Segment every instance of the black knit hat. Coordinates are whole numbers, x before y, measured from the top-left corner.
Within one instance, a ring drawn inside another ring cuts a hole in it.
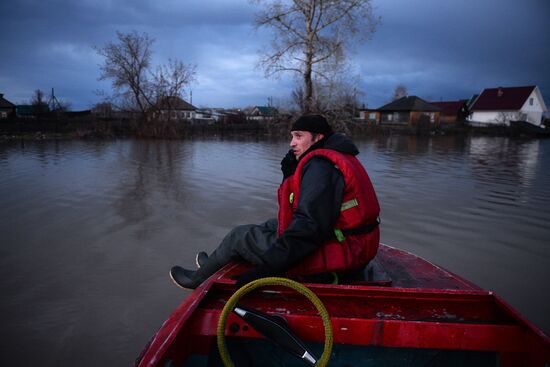
[[[292,126],[291,131],[307,131],[313,133],[320,133],[327,137],[333,134],[333,131],[326,119],[326,118],[321,115],[315,114],[306,114],[301,116],[294,122]]]

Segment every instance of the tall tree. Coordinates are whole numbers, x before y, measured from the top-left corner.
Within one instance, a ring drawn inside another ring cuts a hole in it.
[[[375,17],[370,0],[250,0],[263,6],[257,15],[256,22],[257,27],[267,27],[273,29],[272,47],[263,54],[260,63],[268,76],[287,71],[299,73],[303,81],[304,105],[304,112],[310,112],[314,110],[314,73],[323,78],[328,78],[324,65],[333,65],[327,69],[332,71],[334,65],[338,65],[345,59],[346,51],[352,48],[354,42],[368,39],[374,31],[379,19]]]
[[[104,63],[100,66],[101,74],[99,80],[111,79],[114,90],[121,96],[126,98],[130,97],[135,105],[144,115],[147,108],[151,103],[150,96],[150,89],[148,77],[148,69],[150,69],[152,53],[151,46],[154,41],[146,34],[139,34],[134,31],[130,33],[125,33],[117,32],[117,42],[110,42],[102,47],[96,48],[97,53],[104,57]]]

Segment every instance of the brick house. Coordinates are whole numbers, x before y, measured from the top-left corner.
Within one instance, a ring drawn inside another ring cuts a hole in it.
[[[438,107],[431,104],[416,96],[406,96],[389,103],[377,109],[380,114],[379,121],[379,125],[399,125],[411,127],[427,126],[439,126],[440,114],[441,109]]]
[[[5,119],[9,117],[14,117],[16,114],[16,105],[4,98],[4,94],[0,94],[0,119]]]

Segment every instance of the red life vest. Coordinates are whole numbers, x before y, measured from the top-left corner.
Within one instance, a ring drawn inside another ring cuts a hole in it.
[[[293,218],[293,213],[298,205],[300,194],[301,172],[306,163],[313,157],[322,156],[332,161],[343,174],[345,186],[340,214],[335,224],[335,238],[323,243],[319,249],[305,259],[301,261],[287,272],[288,275],[304,275],[335,271],[342,271],[355,269],[366,265],[376,254],[379,244],[380,232],[377,225],[370,232],[343,236],[342,231],[364,228],[371,226],[377,222],[380,209],[375,192],[367,172],[355,156],[345,154],[329,149],[318,149],[309,153],[301,159],[293,176],[288,177],[281,185],[278,191],[279,210],[278,215],[278,235],[281,236],[284,231],[290,224]]]

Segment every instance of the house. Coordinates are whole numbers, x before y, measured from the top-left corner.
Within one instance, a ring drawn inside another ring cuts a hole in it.
[[[0,119],[4,119],[6,118],[15,116],[16,112],[16,105],[9,101],[5,99],[3,94],[0,94]]]
[[[156,105],[156,109],[153,113],[153,118],[156,119],[158,118],[163,121],[176,120],[191,120],[195,118],[196,114],[197,108],[177,96],[169,96],[161,99]]]
[[[214,125],[219,119],[219,115],[214,112],[214,111],[207,109],[196,109],[194,115],[192,119],[192,123],[195,124],[210,125]]]
[[[455,124],[458,122],[464,122],[469,115],[468,106],[467,104],[468,100],[459,100],[457,101],[449,101],[431,102],[429,103],[441,109],[440,114],[440,124]]]
[[[248,117],[249,120],[271,120],[278,116],[279,114],[278,110],[274,107],[270,106],[255,106],[249,114]]]
[[[365,121],[368,125],[375,125],[379,123],[380,119],[380,113],[378,110],[374,109],[368,109],[364,108],[359,110],[359,118],[361,121]]]
[[[482,92],[472,104],[470,108],[471,113],[468,120],[472,125],[484,126],[493,125],[509,125],[511,121],[525,121],[537,126],[541,126],[543,114],[548,111],[538,86],[524,86],[522,87],[503,87],[484,89]]]
[[[400,125],[412,127],[425,126],[439,126],[440,108],[433,105],[416,96],[406,96],[387,104],[377,109],[380,114],[379,124],[384,125]]]
[[[18,118],[27,119],[32,119],[36,117],[34,106],[24,104],[26,105],[17,105],[16,108],[16,115]]]

